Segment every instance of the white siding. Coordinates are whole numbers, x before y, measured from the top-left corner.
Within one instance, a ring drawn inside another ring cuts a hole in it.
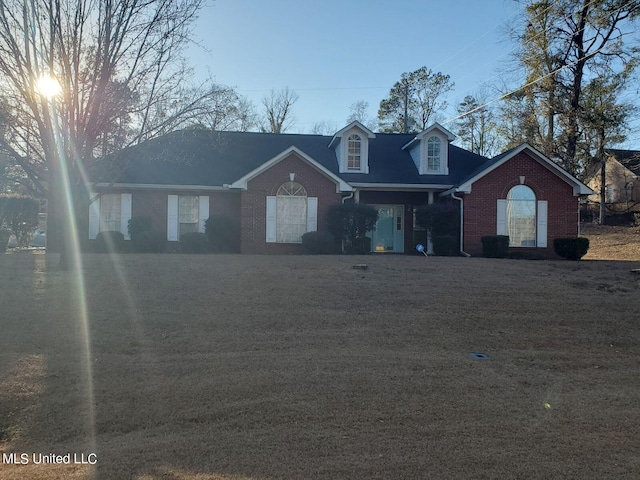
[[[88,231],[89,239],[95,239],[100,230],[100,198],[95,199],[89,206],[89,227]],[[90,195],[95,195],[94,193]]]
[[[168,195],[167,226],[167,241],[178,241],[178,232],[179,228],[178,221],[178,195]]]
[[[198,212],[199,216],[199,220],[198,231],[204,234],[205,230],[205,223],[209,216],[209,196],[199,196],[199,210]]]
[[[307,202],[307,232],[317,231],[317,220],[318,198],[316,197],[308,197]]]
[[[128,223],[132,216],[132,194],[128,193],[122,193],[121,196],[121,232],[126,240],[130,240],[128,229]]]
[[[276,241],[277,222],[276,221],[277,205],[277,201],[275,196],[268,196],[266,199],[266,243],[275,243]]]
[[[507,235],[507,200],[503,199],[497,199],[497,235]]]
[[[548,201],[537,201],[537,247],[543,248],[547,248],[547,235],[548,213]]]

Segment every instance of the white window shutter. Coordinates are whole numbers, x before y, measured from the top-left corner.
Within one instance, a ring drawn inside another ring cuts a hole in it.
[[[199,222],[198,231],[204,234],[205,230],[205,223],[209,216],[209,196],[199,196]]]
[[[89,239],[95,239],[100,230],[100,199],[98,196],[89,206],[89,232],[88,230]]]
[[[497,235],[507,235],[507,200],[503,199],[497,199]]]
[[[318,201],[318,197],[307,197],[307,227],[306,231],[308,232],[317,231],[317,219]]]
[[[120,214],[121,220],[121,226],[120,231],[124,236],[125,240],[130,240],[128,229],[128,223],[132,216],[132,194],[128,193],[122,193],[121,196],[121,210]]]
[[[547,235],[548,213],[548,201],[537,201],[537,247],[543,248],[547,248]]]
[[[268,196],[266,199],[266,243],[276,243],[276,237],[277,221],[276,217],[277,209],[277,200],[275,196]]]
[[[168,195],[168,203],[167,226],[167,241],[178,241],[178,195]]]

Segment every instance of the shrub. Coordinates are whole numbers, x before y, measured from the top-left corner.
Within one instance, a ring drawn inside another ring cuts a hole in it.
[[[117,253],[123,251],[124,239],[124,235],[118,231],[103,231],[98,233],[96,237],[95,250],[98,253]]]
[[[210,245],[211,251],[218,253],[235,253],[239,252],[240,236],[240,225],[238,219],[222,214],[213,214],[205,222],[205,233]]]
[[[457,236],[453,235],[442,235],[438,236],[433,236],[433,250],[435,255],[444,256],[454,256],[459,254],[459,242]]]
[[[155,229],[138,232],[134,244],[135,251],[141,253],[161,253],[165,251],[166,245],[166,235],[165,233]]]
[[[484,257],[491,258],[506,258],[508,255],[509,237],[504,235],[490,235],[481,237],[482,247],[482,253]]]
[[[338,246],[334,237],[330,233],[323,231],[311,231],[313,232],[308,232],[302,235],[302,244],[306,252],[310,254],[331,254],[338,253]]]
[[[341,203],[330,206],[328,211],[327,222],[328,230],[338,242],[344,241],[347,252],[355,252],[356,249],[361,250],[368,241],[364,239],[367,232],[374,230],[378,217],[378,213],[377,209],[369,205],[363,204],[349,203],[343,204]],[[370,249],[370,240],[368,240],[369,250],[363,253],[369,253]]]
[[[0,195],[0,226],[5,225],[16,237],[19,246],[24,247],[28,246],[31,235],[38,225],[38,220],[39,204],[37,200],[30,197],[18,195]]]
[[[11,231],[7,230],[0,230],[0,253],[5,252],[6,250],[10,235],[11,235]]]
[[[139,234],[142,232],[148,231],[152,229],[152,222],[150,217],[146,216],[138,216],[130,219],[128,223],[128,231],[129,235],[132,240]]]
[[[572,237],[568,238],[555,238],[553,244],[555,253],[560,256],[568,260],[579,260],[587,253],[589,246],[589,242],[588,238],[582,237]]]
[[[371,253],[371,238],[367,237],[358,237],[353,240],[351,246],[347,251],[347,253],[351,253],[359,255],[363,255]]]
[[[181,235],[180,240],[180,248],[183,253],[207,253],[209,250],[209,242],[207,241],[207,237],[205,233],[197,232],[189,232]]]

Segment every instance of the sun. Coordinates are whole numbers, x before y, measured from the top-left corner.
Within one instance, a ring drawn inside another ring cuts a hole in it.
[[[55,77],[49,75],[45,75],[36,80],[36,88],[38,92],[46,98],[50,99],[60,94],[62,90],[61,85]]]

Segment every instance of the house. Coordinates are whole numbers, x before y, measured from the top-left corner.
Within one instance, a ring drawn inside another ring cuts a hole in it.
[[[607,149],[606,153],[605,188],[605,202],[610,205],[613,209],[626,210],[640,201],[640,151],[634,150]],[[587,184],[595,193],[589,196],[588,200],[595,203],[600,203],[600,194],[601,182],[600,165],[596,165],[587,177],[589,179]]]
[[[552,240],[557,237],[576,236],[578,232],[578,197],[593,193],[590,189],[532,147],[524,144],[490,160],[453,145],[454,135],[437,123],[418,134],[376,134],[358,122],[353,122],[331,136],[240,132],[178,131],[124,150],[115,158],[105,159],[92,171],[90,188],[97,194],[89,209],[88,235],[91,240],[102,230],[119,230],[127,237],[127,221],[134,216],[150,216],[155,226],[166,233],[168,242],[177,242],[185,232],[204,231],[204,221],[212,214],[225,214],[239,219],[241,230],[240,251],[244,253],[285,254],[302,252],[301,236],[306,232],[324,228],[329,207],[340,202],[359,202],[374,205],[380,214],[376,230],[371,232],[374,252],[414,253],[416,243],[424,243],[428,235],[414,224],[415,207],[449,198],[459,203],[462,214],[461,250],[472,255],[481,255],[481,236],[508,233],[513,249],[531,249],[553,257]]]

